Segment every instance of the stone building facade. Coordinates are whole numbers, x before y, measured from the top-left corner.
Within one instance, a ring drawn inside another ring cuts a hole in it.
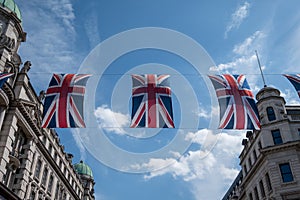
[[[258,92],[256,96],[258,109],[261,123],[261,131],[248,131],[246,134],[247,139],[242,140],[243,149],[239,157],[240,161],[241,171],[223,198],[223,200],[300,200],[300,106],[288,106],[278,90],[270,87],[265,87]]]
[[[17,199],[44,200],[77,200],[81,199],[86,200],[94,200],[94,182],[91,170],[87,165],[81,162],[72,166],[72,155],[65,152],[57,134],[54,129],[42,129],[41,124],[43,108],[43,91],[38,96],[31,84],[27,73],[30,69],[31,63],[27,60],[23,65],[18,52],[20,44],[26,40],[26,34],[23,30],[21,23],[22,19],[20,10],[13,0],[0,0],[0,73],[13,73],[0,90],[0,200],[5,199],[12,200]]]

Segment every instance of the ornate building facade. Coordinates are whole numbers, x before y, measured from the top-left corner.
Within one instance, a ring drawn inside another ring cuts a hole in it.
[[[43,108],[43,91],[37,96],[27,74],[30,69],[31,63],[27,60],[21,68],[22,62],[18,52],[20,44],[26,40],[26,34],[23,30],[21,23],[22,19],[20,10],[13,0],[0,0],[0,73],[13,73],[0,90],[0,199],[15,200],[13,199],[48,200],[73,200],[77,199],[90,200],[94,199],[94,182],[92,173],[90,168],[82,162],[72,165],[72,155],[65,152],[57,134],[54,129],[42,129],[41,124]]]
[[[240,159],[241,171],[223,198],[223,200],[300,200],[300,106],[290,106],[286,105],[284,98],[280,96],[279,90],[269,87],[265,87],[259,91],[256,97],[258,101],[257,104],[259,112],[261,124],[261,131],[248,131],[246,135],[247,139],[242,140],[243,149],[240,155]]]

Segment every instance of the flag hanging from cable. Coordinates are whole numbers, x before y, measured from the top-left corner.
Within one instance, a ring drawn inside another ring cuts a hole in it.
[[[87,74],[54,74],[49,84],[49,86],[46,92],[46,95],[44,103],[44,114],[42,125],[43,128],[60,128],[85,127],[83,116],[83,106],[85,90],[86,83],[88,79],[91,75]]]
[[[7,79],[13,75],[13,73],[0,73],[0,88],[2,88],[2,87],[7,80]]]
[[[298,94],[299,98],[300,96],[300,74],[286,74],[282,75],[284,76],[289,80],[296,90]]]
[[[146,74],[144,75],[132,75],[132,101],[131,128],[141,127],[152,128],[174,128],[173,116],[171,96],[171,90],[169,80],[170,75],[164,75]]]
[[[254,99],[253,95],[248,84],[244,75],[235,75],[225,74],[223,75],[213,75],[209,76],[213,85],[215,89],[219,104],[220,112],[220,123],[219,128],[222,129],[256,129],[256,130],[260,129],[260,125],[258,115],[258,111]]]

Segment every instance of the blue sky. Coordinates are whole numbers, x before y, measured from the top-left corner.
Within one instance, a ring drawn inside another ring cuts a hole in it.
[[[253,93],[256,94],[263,85],[254,51],[258,51],[268,86],[279,88],[288,104],[299,104],[297,94],[287,80],[280,74],[287,73],[300,73],[300,23],[299,4],[298,0],[232,1],[183,1],[179,0],[149,1],[115,1],[89,0],[85,1],[73,0],[37,0],[25,1],[15,0],[22,12],[24,30],[27,34],[27,41],[21,45],[20,52],[23,62],[30,60],[33,64],[29,74],[32,83],[37,92],[46,89],[52,73],[74,73],[91,70],[94,78],[89,83],[98,83],[93,98],[88,97],[88,102],[94,102],[87,110],[88,129],[56,129],[66,150],[74,154],[74,162],[79,162],[81,158],[92,167],[96,183],[95,188],[96,198],[102,200],[139,199],[181,199],[188,200],[221,199],[238,172],[238,155],[242,148],[241,141],[244,137],[246,131],[220,131],[215,128],[218,108],[214,106],[215,96],[209,92],[210,87],[203,77],[208,73],[226,73],[245,74]],[[172,130],[141,129],[135,130],[129,129],[131,103],[130,99],[131,83],[130,77],[131,73],[171,73],[171,86],[173,93],[174,114],[176,129]],[[104,69],[104,60],[114,55],[121,49],[136,43],[140,39],[111,43],[112,37],[130,30],[145,30],[148,34],[140,36],[143,41],[152,38],[147,27],[155,27],[159,30],[172,31],[189,38],[202,46],[207,53],[190,51],[186,46],[190,40],[181,43],[172,37],[159,36],[156,45],[169,41],[172,48],[181,46],[189,50],[177,54],[157,48],[147,48],[135,50],[118,56]],[[206,63],[206,71],[202,68],[198,71],[186,60],[185,53]],[[99,60],[95,59],[92,52],[99,52]],[[105,48],[104,42],[110,44],[109,48]],[[91,85],[88,89],[95,87]]]

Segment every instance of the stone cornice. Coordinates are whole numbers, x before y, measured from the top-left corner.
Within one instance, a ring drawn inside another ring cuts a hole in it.
[[[262,149],[261,148],[261,153],[265,155],[269,154],[267,153],[275,152],[279,152],[283,150],[285,150],[289,148],[293,148],[300,149],[300,140],[296,140],[298,141],[293,141],[285,143],[278,145],[277,145],[266,147]]]
[[[38,135],[36,136],[42,135],[40,128],[39,128],[33,120],[30,115],[27,111],[22,101],[16,101],[18,102],[13,102],[13,108],[14,106],[16,110],[16,114],[19,120],[19,121],[24,128],[24,131],[31,134],[28,134],[32,137],[34,137],[34,135]]]
[[[0,105],[3,106],[8,107],[9,103],[9,98],[6,93],[2,90],[0,90],[0,97],[3,101],[3,103],[5,103]]]
[[[5,83],[2,88],[5,93],[11,102],[12,101],[15,99],[15,95],[14,91],[10,85],[6,83]]]

